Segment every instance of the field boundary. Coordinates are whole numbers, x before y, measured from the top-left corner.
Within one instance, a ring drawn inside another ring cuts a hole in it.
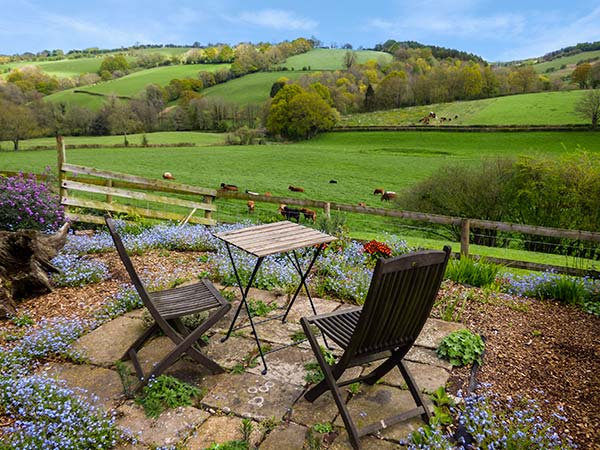
[[[493,126],[487,125],[409,125],[387,126],[383,125],[361,126],[348,126],[338,125],[331,129],[330,132],[356,132],[379,131],[432,131],[455,132],[520,132],[543,131],[592,131],[596,130],[590,125],[584,124],[566,124],[553,126],[545,125],[497,125]]]

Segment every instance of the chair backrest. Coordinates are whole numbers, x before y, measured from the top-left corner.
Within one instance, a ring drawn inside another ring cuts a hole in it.
[[[443,251],[424,251],[387,259],[381,259],[377,262],[363,309],[357,326],[346,350],[345,357],[352,358],[404,347],[405,353],[409,350],[421,331],[429,315],[440,287],[451,251],[450,247],[445,246]]]
[[[154,317],[157,312],[143,283],[139,277],[129,256],[118,232],[117,232],[114,220],[105,214],[104,218],[110,234],[120,257],[120,258],[124,265],[136,290],[140,296],[144,304],[149,310]]]

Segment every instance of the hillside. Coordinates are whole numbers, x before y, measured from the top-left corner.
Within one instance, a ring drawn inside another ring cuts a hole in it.
[[[348,115],[341,118],[340,126],[370,126],[377,125],[382,126],[411,125],[418,124],[420,119],[433,110],[439,117],[445,117],[452,120],[441,123],[433,120],[429,126],[440,126],[447,127],[455,125],[558,125],[588,123],[574,113],[574,104],[586,91],[572,91],[546,92],[506,96],[479,100],[446,103]]]
[[[304,68],[310,68],[310,70],[337,70],[344,69],[344,58],[348,50],[340,49],[322,49],[314,49],[306,53],[290,57],[283,63],[279,66],[285,67],[291,70],[301,70]],[[374,60],[380,62],[390,62],[394,59],[391,54],[379,51],[357,50],[353,53],[355,53],[358,63],[365,63],[369,60]]]
[[[47,101],[70,103],[94,109],[100,108],[104,101],[104,97],[75,92],[82,90],[89,92],[107,95],[115,95],[132,97],[142,90],[147,84],[157,84],[161,86],[166,86],[171,79],[191,77],[196,78],[199,71],[214,71],[224,68],[228,68],[230,64],[196,64],[194,65],[177,65],[160,67],[138,71],[124,77],[100,83],[90,86],[84,86],[59,92],[46,97]]]

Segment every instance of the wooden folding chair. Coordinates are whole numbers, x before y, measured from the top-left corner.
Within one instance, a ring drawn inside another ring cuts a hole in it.
[[[447,245],[442,251],[424,251],[387,259],[381,259],[377,262],[364,306],[300,319],[302,326],[325,377],[322,381],[310,389],[304,396],[311,403],[328,390],[332,393],[354,449],[360,449],[359,437],[366,435],[418,415],[428,422],[431,415],[417,386],[403,359],[416,340],[429,315],[441,283],[451,250]],[[342,398],[340,388],[358,381],[372,385],[397,366],[406,382],[416,404],[416,408],[357,429]],[[337,364],[330,365],[326,362],[316,338],[314,326],[344,350]],[[381,359],[386,359],[367,375],[341,382],[337,381],[346,369]]]
[[[114,243],[135,288],[155,322],[146,332],[135,341],[123,356],[122,360],[131,359],[140,382],[136,386],[134,390],[138,390],[152,379],[159,376],[185,353],[213,373],[220,373],[224,371],[218,364],[204,355],[199,350],[199,338],[227,313],[231,306],[221,295],[208,279],[203,279],[196,283],[156,292],[149,292],[139,277],[116,229],[114,221],[106,215],[105,220]],[[170,338],[176,346],[147,374],[144,373],[138,358],[138,352],[150,338],[161,331]],[[212,311],[206,320],[193,330],[188,329],[181,321],[181,317],[205,311]]]

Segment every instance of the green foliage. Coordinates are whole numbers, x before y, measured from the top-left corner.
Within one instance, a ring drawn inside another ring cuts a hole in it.
[[[469,365],[475,362],[481,364],[485,345],[480,335],[475,334],[465,329],[448,334],[441,342],[437,350],[437,354],[442,358],[449,360],[453,366],[462,366]]]
[[[277,309],[277,304],[273,303],[269,304],[264,303],[262,300],[258,300],[250,298],[248,301],[248,306],[250,313],[252,317],[261,317],[265,316],[270,312]]]
[[[459,259],[454,259],[450,260],[447,266],[445,277],[457,283],[478,287],[482,287],[492,285],[495,281],[501,267],[497,264],[489,263],[483,258],[477,259],[466,257],[462,257]]]
[[[288,84],[281,88],[273,99],[269,112],[266,125],[270,134],[293,139],[307,139],[313,137],[319,132],[331,129],[337,121],[337,113],[315,90],[306,91],[298,85]]]
[[[33,319],[27,313],[23,313],[23,314],[11,317],[11,321],[15,326],[20,327],[24,327],[32,325],[35,323]]]
[[[243,418],[240,424],[240,430],[242,434],[243,438],[244,441],[249,442],[254,426],[252,420],[248,418]]]
[[[205,450],[248,450],[249,446],[248,442],[244,440],[235,440],[222,443],[215,443],[210,446]]]
[[[117,360],[115,363],[115,367],[123,386],[123,391],[126,398],[130,399],[134,398],[134,394],[133,387],[136,382],[135,378],[132,376],[133,374],[129,367],[121,360]]]
[[[317,361],[307,363],[303,365],[306,372],[304,379],[308,384],[314,384],[318,383],[324,379],[324,375]],[[332,365],[336,363],[336,359],[333,353],[329,350],[321,346],[321,351],[327,364]]]
[[[181,406],[187,406],[192,404],[192,399],[201,396],[202,392],[200,389],[182,382],[170,376],[162,375],[143,388],[141,396],[135,401],[142,405],[147,416],[152,418],[156,418],[167,408],[175,408]]]
[[[313,424],[312,428],[315,432],[323,434],[330,433],[333,431],[333,425],[329,422],[325,422],[321,423]]]

